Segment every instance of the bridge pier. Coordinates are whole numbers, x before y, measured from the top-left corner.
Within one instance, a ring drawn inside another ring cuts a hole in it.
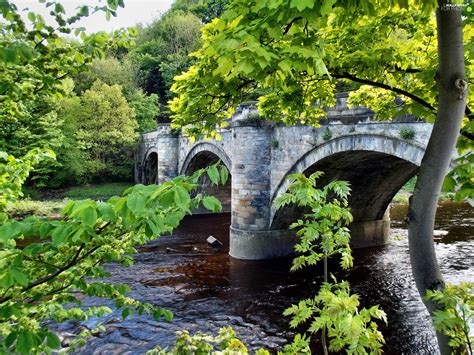
[[[381,220],[369,221],[354,221],[349,227],[351,234],[351,246],[354,248],[378,246],[384,245],[388,243],[389,239],[390,225],[389,208],[387,209]]]
[[[233,152],[232,157],[232,213],[229,240],[230,247],[229,254],[237,259],[256,260],[266,259],[291,254],[294,240],[288,231],[272,231],[268,230],[271,211],[271,198],[270,194],[271,180],[271,130],[267,127],[262,127],[256,119],[250,116],[256,112],[244,107],[240,113],[233,116],[232,139]]]
[[[297,241],[297,237],[290,230],[264,230],[260,231],[252,230],[242,230],[230,226],[230,247],[229,254],[234,258],[246,260],[261,260],[280,257],[288,256],[294,253],[294,245]]]
[[[156,143],[157,141],[158,157],[158,183],[160,184],[170,180],[178,175],[178,155],[179,141],[178,136],[168,124],[163,124],[158,126],[157,131],[158,133]]]

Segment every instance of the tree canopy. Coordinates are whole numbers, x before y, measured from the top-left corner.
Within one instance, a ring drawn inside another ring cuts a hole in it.
[[[415,2],[396,2],[391,6],[382,6],[375,1],[362,2],[358,5],[335,1],[273,1],[267,4],[257,1],[250,2],[237,0],[231,2],[222,17],[214,20],[203,28],[202,46],[195,54],[197,61],[187,72],[177,77],[172,89],[176,96],[170,103],[174,125],[182,126],[193,135],[213,132],[218,127],[227,125],[226,120],[238,105],[253,92],[259,92],[258,109],[265,118],[290,124],[298,123],[316,124],[325,113],[324,108],[335,104],[334,92],[338,83],[351,83],[353,89],[350,93],[349,104],[367,106],[374,109],[379,119],[389,119],[409,113],[433,123],[437,110],[438,89],[434,79],[437,68],[437,47],[436,20],[433,13],[435,2],[421,2],[413,7]],[[462,159],[469,161],[458,168],[472,171],[474,139],[474,119],[468,107],[458,146]],[[466,49],[467,76],[471,77],[473,66],[468,57],[472,50],[474,29],[471,15],[463,18]],[[463,198],[473,197],[471,181],[461,179],[467,175],[458,171],[450,182],[453,188],[455,176],[465,186]],[[470,94],[468,106],[474,96]]]
[[[62,107],[58,114],[64,119],[63,130],[66,138],[63,147],[58,150],[58,160],[61,166],[56,169],[53,179],[70,184],[80,184],[103,181],[128,180],[133,170],[133,156],[137,125],[135,111],[128,103],[119,85],[108,85],[98,80],[82,96],[69,98],[62,101]]]
[[[379,119],[389,118],[406,113],[412,113],[432,121],[434,117],[437,90],[433,78],[436,71],[436,22],[430,10],[434,4],[425,3],[426,8],[414,9],[397,5],[376,10],[371,2],[366,2],[366,7],[352,7],[350,11],[335,1],[314,2],[298,1],[275,1],[268,5],[258,2],[233,1],[222,17],[214,20],[203,28],[203,47],[195,54],[199,61],[187,72],[177,78],[173,89],[179,96],[172,101],[175,123],[182,125],[190,124],[204,132],[214,130],[216,124],[221,124],[241,101],[243,93],[260,88],[270,91],[259,97],[259,110],[267,118],[293,123],[316,123],[324,113],[323,108],[334,104],[334,94],[336,79],[357,83],[357,90],[351,91],[351,103],[355,105],[363,103],[376,109]],[[465,35],[468,46],[472,46],[473,31],[471,21],[466,18]],[[403,105],[397,104],[395,97],[403,97]],[[467,130],[473,130],[470,123]]]

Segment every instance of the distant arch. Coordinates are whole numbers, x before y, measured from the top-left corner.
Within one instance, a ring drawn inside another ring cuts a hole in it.
[[[188,153],[181,167],[180,171],[180,175],[185,174],[191,173],[198,168],[213,164],[219,160],[221,160],[228,170],[231,171],[232,164],[230,159],[223,149],[214,144],[206,142],[202,142],[193,146],[193,147]]]
[[[145,157],[142,164],[142,183],[146,185],[151,184],[158,184],[158,152],[156,148],[152,147],[146,152]]]
[[[222,149],[215,145],[210,143],[204,142],[195,145],[188,154],[180,170],[180,175],[190,175],[197,170],[211,165],[216,163],[220,160],[225,165],[229,172],[229,176],[226,184],[217,186],[213,184],[207,174],[202,175],[200,179],[199,186],[195,192],[216,197],[222,204],[222,212],[231,212],[232,198],[231,200],[232,191],[231,161],[227,155]],[[209,213],[209,211],[203,208],[193,211],[195,213]]]

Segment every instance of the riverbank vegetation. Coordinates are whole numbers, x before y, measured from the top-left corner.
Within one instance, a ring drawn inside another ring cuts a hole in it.
[[[413,194],[415,188],[416,182],[416,175],[406,183],[393,198],[392,203],[401,203],[408,204],[410,198]],[[439,201],[452,201],[456,199],[455,193],[450,191],[442,191],[439,196]]]
[[[54,43],[54,52],[63,55],[66,49],[70,51],[72,64],[68,62],[62,69],[60,64],[47,74],[48,86],[54,86],[53,96],[39,90],[33,97],[29,97],[15,98],[12,110],[8,111],[8,105],[4,107],[5,118],[0,123],[0,149],[18,157],[35,147],[46,147],[55,151],[57,160],[44,160],[35,170],[26,183],[30,187],[42,189],[61,189],[76,185],[116,182],[132,182],[134,173],[134,158],[140,133],[154,130],[158,122],[169,122],[169,111],[167,102],[173,95],[170,90],[174,76],[187,69],[195,60],[188,54],[198,49],[200,42],[200,28],[224,10],[226,1],[177,1],[165,14],[148,25],[130,29],[127,34],[119,33],[109,38],[104,32],[88,37],[82,28],[75,32],[86,45],[93,44],[94,51],[85,53],[86,46],[80,48],[71,40],[62,38]],[[28,42],[20,43],[9,39],[5,44],[6,62],[11,68],[40,62],[35,41],[30,48]],[[42,17],[19,11],[15,16],[36,26],[37,30],[29,31],[30,35],[43,36],[42,28],[47,26]],[[48,27],[49,35],[54,36],[62,30],[69,31],[80,18],[100,8],[81,7],[82,15],[72,16],[71,24],[59,24],[60,31]],[[12,71],[11,78],[5,81],[6,94],[16,95],[14,82],[19,74]],[[68,19],[59,3],[53,12],[63,20]],[[20,25],[11,30],[12,39],[23,31],[22,36],[28,33]],[[59,81],[53,81],[55,72],[63,74]],[[6,4],[1,12],[5,16],[9,13]],[[112,1],[114,9],[108,9],[114,13],[119,5]],[[10,25],[6,24],[2,27],[8,31]]]

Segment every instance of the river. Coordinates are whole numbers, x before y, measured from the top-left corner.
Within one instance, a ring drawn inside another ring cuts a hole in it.
[[[106,331],[91,338],[85,346],[76,352],[83,354],[141,354],[157,345],[165,346],[170,344],[178,329],[216,333],[221,326],[232,325],[241,340],[252,349],[263,347],[275,351],[291,338],[293,333],[282,313],[285,308],[301,299],[314,295],[321,280],[320,269],[289,272],[291,259],[250,262],[239,261],[228,256],[228,228],[230,224],[230,214],[188,216],[173,236],[166,236],[140,249],[140,253],[135,256],[135,265],[125,269],[113,264],[107,266],[112,282],[125,283],[132,287],[131,296],[146,302],[151,302],[171,310],[175,315],[173,322],[157,321],[146,315],[132,317],[122,320],[119,311],[105,317]],[[365,306],[379,304],[387,314],[389,325],[380,327],[386,339],[385,354],[437,354],[436,345],[428,314],[421,301],[412,278],[408,255],[407,232],[403,219],[406,214],[407,205],[394,205],[391,209],[392,226],[391,241],[387,246],[354,250],[354,268],[349,272],[338,272],[337,276],[349,279],[353,291],[359,293]],[[435,238],[440,266],[447,282],[474,281],[474,209],[465,204],[443,203],[438,209]],[[92,319],[82,324],[70,322],[55,326],[67,339],[84,327],[92,328],[99,320]],[[224,242],[224,248],[211,248],[205,241],[209,234]],[[85,305],[105,304],[103,300],[86,299]]]

